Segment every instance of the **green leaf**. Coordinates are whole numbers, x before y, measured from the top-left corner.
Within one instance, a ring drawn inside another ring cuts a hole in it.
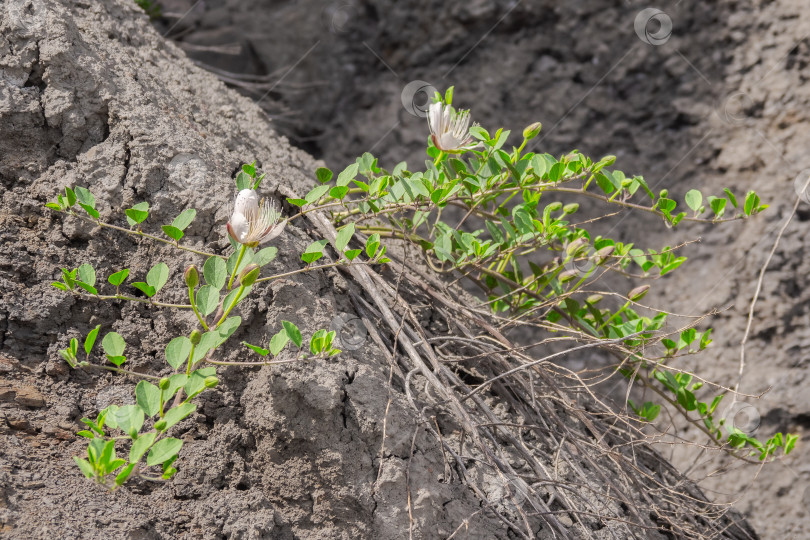
[[[359,164],[355,162],[354,164],[350,165],[339,174],[335,184],[339,186],[344,186],[349,184],[357,176],[359,169]]]
[[[760,199],[755,191],[749,191],[746,196],[744,204],[744,212],[746,216],[750,216],[754,212],[755,212],[759,205]]]
[[[165,349],[165,354],[167,362],[172,368],[177,369],[187,361],[192,348],[191,340],[184,336],[180,336],[171,340],[167,345]]]
[[[95,208],[95,199],[91,192],[87,189],[78,185],[74,190],[78,202],[91,208]]]
[[[301,199],[287,198],[287,202],[293,205],[300,207],[304,206],[308,202],[304,199]]]
[[[247,298],[253,286],[248,286],[243,290],[240,288],[235,288],[229,292],[223,301],[223,309],[227,311],[232,308],[232,303],[234,307]]]
[[[305,263],[309,264],[317,260],[323,256],[322,252],[327,243],[327,240],[323,239],[314,242],[310,244],[302,254],[301,258]]]
[[[305,200],[310,204],[315,203],[325,194],[329,191],[330,187],[326,185],[322,185],[314,188],[305,196]]]
[[[98,295],[98,291],[93,287],[81,281],[76,281],[76,285],[77,285],[81,288],[89,293],[94,295]]]
[[[238,174],[235,180],[237,190],[240,191],[246,189],[250,189],[252,185],[252,177],[248,174],[242,170]]]
[[[123,338],[116,332],[108,332],[102,340],[102,347],[107,355],[115,357],[123,355],[126,344]]]
[[[453,95],[454,91],[454,87],[452,86],[446,90],[444,98],[444,102],[448,105],[452,104]]]
[[[207,368],[204,368],[193,371],[184,388],[187,395],[187,400],[194,397],[206,389],[204,381],[206,377],[216,374],[216,370],[212,366]]]
[[[349,190],[349,186],[336,186],[329,190],[329,196],[337,200],[341,200],[345,197]]]
[[[687,192],[685,197],[685,201],[688,207],[694,211],[694,212],[698,212],[701,206],[703,201],[703,197],[700,191],[693,189]]]
[[[158,433],[156,432],[148,432],[138,437],[134,442],[131,448],[129,456],[129,461],[133,464],[137,463],[152,445]]]
[[[204,358],[207,353],[213,348],[214,348],[219,336],[218,332],[215,329],[204,333],[199,344],[195,347],[192,359],[192,364],[195,364]]]
[[[168,401],[175,393],[178,389],[184,387],[188,380],[188,376],[184,373],[177,373],[169,377],[170,384],[168,389],[164,391],[164,402]]]
[[[220,298],[220,290],[210,285],[205,285],[197,291],[195,300],[198,311],[204,316],[211,314],[218,306]]]
[[[76,202],[77,198],[75,192],[70,188],[65,186],[65,190],[68,206],[73,206]]]
[[[166,427],[161,431],[165,431],[167,430],[196,411],[198,405],[191,403],[183,403],[167,411],[163,418],[166,423]]]
[[[150,298],[156,294],[155,288],[148,284],[143,282],[132,282],[132,286],[138,289],[143,292],[146,296],[150,297]]]
[[[729,200],[730,200],[732,205],[735,209],[739,207],[738,206],[737,200],[735,196],[728,188],[724,188],[724,192],[728,195]]]
[[[49,202],[45,204],[45,207],[58,211],[62,211],[62,206],[56,203],[50,202]]]
[[[148,285],[154,287],[156,293],[164,286],[168,279],[169,271],[168,267],[164,262],[159,262],[148,272],[146,280]]]
[[[255,346],[243,341],[242,344],[264,357],[268,355],[270,351],[268,349],[264,349],[258,346]]]
[[[125,281],[129,274],[129,269],[123,269],[109,276],[108,281],[111,285],[118,287]]]
[[[226,270],[229,275],[235,273],[238,275],[247,265],[253,263],[254,252],[252,248],[248,248],[247,247],[237,270],[235,267],[239,256],[240,249],[231,254],[226,263]]]
[[[254,258],[253,263],[254,263],[260,266],[264,266],[276,258],[278,252],[278,248],[272,246],[264,248],[257,253]]]
[[[150,466],[161,464],[177,455],[183,444],[183,441],[175,438],[167,438],[156,442],[149,452],[147,459],[147,465]]]
[[[100,216],[99,212],[93,207],[89,205],[80,202],[79,205],[81,207],[93,218],[98,220]]]
[[[114,413],[115,420],[119,429],[127,433],[131,437],[135,439],[143,424],[145,419],[143,410],[138,405],[126,405],[118,408]]]
[[[69,271],[63,267],[61,270],[64,281],[68,288],[73,289],[75,285],[77,270]]]
[[[346,225],[339,230],[337,236],[335,244],[336,249],[340,252],[343,252],[354,234],[355,230],[355,225],[353,222]]]
[[[93,467],[86,459],[82,459],[76,456],[72,457],[81,470],[84,475],[89,479],[95,477],[95,471]]]
[[[114,364],[119,367],[126,361],[126,357],[122,355],[121,356],[107,355],[107,359]]]
[[[323,167],[319,167],[316,171],[316,175],[318,182],[323,183],[321,184],[328,182],[333,177],[333,173],[330,169]]]
[[[352,261],[364,250],[360,249],[356,249],[352,250],[345,251],[345,255],[349,261]]]
[[[90,331],[85,339],[84,344],[84,349],[88,356],[93,347],[95,342],[101,325],[99,323],[94,329]]]
[[[366,253],[369,258],[373,258],[376,254],[378,250],[380,243],[380,236],[377,232],[368,237],[366,244]]]
[[[86,263],[79,266],[78,271],[78,280],[90,286],[94,286],[96,281],[96,274],[94,269],[92,265]]]
[[[291,322],[282,320],[282,324],[288,336],[299,349],[302,345],[303,341],[301,333],[297,326]]]
[[[214,343],[214,348],[218,347],[224,343],[238,328],[242,321],[240,316],[233,316],[225,320],[217,329],[217,337]]]
[[[115,482],[116,486],[120,486],[124,484],[131,474],[134,469],[135,465],[134,463],[131,463],[121,471],[116,477]]]
[[[142,202],[133,206],[132,208],[125,210],[127,220],[130,226],[134,226],[139,224],[146,220],[149,214],[148,212],[149,206],[148,202]]]
[[[136,386],[135,391],[136,401],[137,403],[148,417],[154,416],[156,414],[160,411],[160,396],[161,392],[158,387],[142,379]]]
[[[184,234],[182,230],[176,227],[168,225],[162,225],[161,227],[165,234],[177,242],[183,238]]]
[[[226,262],[219,257],[209,257],[204,264],[203,269],[203,275],[207,284],[212,286],[218,291],[222,289],[226,283],[228,274]]]
[[[728,201],[724,198],[709,198],[710,204],[710,208],[711,206],[713,212],[717,218],[722,217],[725,211],[725,207]]]
[[[269,344],[269,348],[270,352],[273,356],[277,356],[283,349],[289,341],[289,338],[287,334],[285,329],[283,329],[272,337]]]
[[[185,210],[180,214],[172,221],[171,226],[181,230],[185,230],[188,226],[193,221],[196,216],[196,210],[192,208]]]

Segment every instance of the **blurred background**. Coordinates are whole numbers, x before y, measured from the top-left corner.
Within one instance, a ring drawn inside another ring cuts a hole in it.
[[[198,64],[260,103],[276,130],[335,170],[341,170],[363,152],[371,152],[389,169],[404,159],[417,170],[426,157],[425,93],[455,85],[454,105],[472,110],[473,119],[492,132],[500,127],[512,130],[516,146],[524,127],[539,120],[544,127],[532,150],[561,155],[575,148],[594,158],[617,155],[616,169],[644,176],[654,191],[667,187],[677,200],[691,187],[718,196],[726,186],[739,195],[754,188],[771,208],[755,219],[718,226],[682,225],[674,232],[655,219],[626,212],[615,217],[609,226],[617,239],[655,248],[698,239],[681,250],[689,259],[677,273],[655,282],[645,302],[688,316],[719,310],[708,324],[714,328],[714,344],[707,353],[683,361],[682,368],[732,388],[740,372],[740,346],[758,277],[783,227],[784,232],[766,270],[747,346],[741,389],[737,402],[747,429],[764,439],[775,431],[806,432],[810,426],[810,293],[807,286],[810,273],[810,197],[800,189],[810,174],[810,127],[807,122],[810,98],[810,17],[802,0],[663,1],[659,3],[598,0],[535,1],[471,0],[462,2],[382,1],[163,0],[150,6],[154,25]],[[761,469],[725,461],[718,453],[673,443],[658,447],[719,501],[732,502],[749,517],[763,538],[810,538],[810,453],[802,440],[791,456]],[[697,433],[673,419],[678,438],[702,443]],[[604,210],[592,203],[587,211]]]

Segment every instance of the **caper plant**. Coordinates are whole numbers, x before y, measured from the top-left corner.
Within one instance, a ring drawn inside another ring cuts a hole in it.
[[[506,329],[523,323],[571,340],[600,343],[617,358],[616,372],[658,396],[658,400],[627,404],[641,422],[655,422],[664,403],[683,415],[718,445],[741,459],[770,459],[780,447],[786,455],[794,447],[798,436],[778,433],[764,442],[737,428],[717,410],[726,393],[706,391],[723,387],[705,383],[673,366],[677,359],[702,352],[711,344],[711,329],[667,329],[666,313],[640,304],[651,286],[640,284],[626,293],[594,292],[593,285],[609,272],[641,280],[663,276],[679,268],[687,259],[670,246],[655,249],[592,234],[583,226],[591,221],[572,222],[580,205],[554,200],[560,196],[590,198],[612,206],[655,214],[670,228],[683,222],[718,223],[747,219],[768,208],[753,190],[739,198],[729,189],[709,197],[694,189],[685,194],[686,211],[664,189],[655,194],[641,176],[629,176],[612,168],[614,155],[594,161],[576,150],[559,157],[526,150],[543,128],[538,122],[524,129],[520,146],[504,149],[510,132],[500,129],[493,134],[471,122],[471,113],[453,108],[453,89],[436,96],[428,111],[427,157],[424,169],[412,172],[404,161],[387,171],[367,152],[336,176],[329,168],[316,169],[317,185],[302,197],[286,199],[296,211],[284,219],[279,209],[258,194],[262,179],[254,164],[244,165],[235,180],[237,192],[233,215],[225,227],[233,251],[228,256],[199,250],[180,242],[197,213],[189,208],[155,234],[142,230],[150,213],[147,201],[124,210],[125,226],[101,220],[93,194],[83,186],[68,188],[45,206],[72,219],[87,220],[109,234],[127,234],[206,257],[201,271],[193,264],[181,276],[189,297],[189,304],[162,303],[159,293],[171,276],[168,265],[158,261],[141,281],[128,282],[130,269],[121,269],[108,276],[109,292],[100,290],[95,269],[88,263],[62,271],[62,280],[52,283],[57,289],[87,301],[138,302],[153,308],[193,311],[198,326],[165,344],[166,374],[143,374],[124,369],[126,342],[117,332],[107,331],[101,343],[103,357],[92,353],[101,326],[90,331],[83,343],[84,357],[80,360],[79,341],[74,338],[60,353],[73,369],[98,368],[142,379],[135,387],[135,405],[109,406],[92,419],[81,419],[88,427],[78,434],[89,439],[87,458],[74,458],[85,475],[113,489],[133,477],[162,481],[172,477],[183,441],[167,436],[167,431],[196,411],[195,397],[217,385],[216,368],[223,365],[260,365],[326,358],[341,352],[332,346],[335,333],[320,329],[311,336],[307,352],[298,326],[287,320],[265,346],[243,343],[246,353],[260,355],[258,361],[224,362],[216,354],[242,324],[237,306],[264,283],[290,275],[348,265],[389,263],[385,241],[407,242],[419,248],[426,266],[438,273],[463,277],[481,289],[481,302]],[[326,254],[327,239],[315,240],[300,254],[302,268],[262,277],[262,268],[276,257],[277,247],[258,248],[282,234],[286,225],[313,212],[327,213],[338,230],[329,262],[317,264]],[[276,358],[291,342],[298,352],[292,361]],[[123,446],[127,459],[116,457]]]
[[[686,260],[675,247],[647,248],[590,233],[583,225],[594,220],[573,221],[580,208],[578,202],[563,203],[555,197],[592,199],[622,210],[642,211],[659,217],[668,228],[687,222],[716,224],[751,218],[768,208],[754,190],[738,198],[729,188],[719,194],[706,196],[697,189],[687,191],[683,210],[665,188],[655,194],[642,176],[630,176],[611,168],[616,157],[607,156],[595,161],[575,150],[560,157],[525,150],[542,129],[540,122],[524,128],[520,146],[504,149],[510,132],[500,129],[493,134],[471,122],[471,112],[452,107],[453,87],[443,95],[437,93],[428,111],[427,159],[424,170],[410,171],[405,161],[386,171],[372,154],[365,153],[336,177],[325,167],[315,173],[320,183],[302,199],[287,199],[302,212],[329,211],[343,245],[357,233],[368,236],[366,246],[376,250],[383,239],[396,239],[419,247],[426,265],[437,273],[461,276],[481,289],[483,303],[509,328],[523,323],[573,340],[604,342],[607,350],[618,358],[616,372],[658,396],[658,400],[637,404],[628,399],[628,406],[640,420],[654,423],[664,403],[675,409],[720,447],[743,459],[773,457],[777,448],[790,453],[798,436],[778,433],[763,442],[735,426],[718,409],[726,391],[707,393],[709,389],[723,390],[673,366],[679,358],[700,353],[711,344],[711,330],[692,327],[667,330],[667,313],[639,304],[651,287],[643,283],[624,293],[594,293],[592,286],[609,271],[637,279],[653,279],[676,271]]]
[[[343,255],[330,264],[313,264],[324,256],[325,241],[312,242],[301,256],[303,267],[292,271],[261,277],[262,268],[276,258],[277,247],[258,248],[281,234],[287,222],[269,199],[260,200],[258,190],[264,175],[257,176],[255,163],[243,166],[236,178],[237,195],[232,216],[225,227],[233,252],[228,256],[205,252],[181,244],[185,230],[197,216],[194,209],[186,209],[169,224],[161,226],[162,235],[146,233],[143,227],[149,215],[149,203],[141,202],[123,212],[128,228],[101,220],[94,195],[85,187],[66,188],[48,208],[74,218],[85,220],[117,234],[124,233],[161,243],[205,257],[201,270],[193,263],[179,276],[188,292],[188,305],[160,302],[160,292],[170,279],[170,267],[164,262],[155,263],[142,281],[128,282],[131,272],[126,267],[109,275],[106,284],[98,283],[96,269],[88,262],[74,269],[62,268],[61,280],[51,283],[56,289],[88,301],[138,302],[157,309],[192,310],[198,325],[165,345],[166,374],[144,374],[125,369],[127,344],[121,335],[113,331],[106,332],[101,342],[102,355],[93,355],[101,324],[90,330],[83,342],[84,355],[79,352],[79,340],[75,338],[59,353],[73,369],[98,368],[142,379],[134,388],[135,405],[112,405],[100,411],[95,419],[82,418],[87,428],[77,434],[89,439],[86,458],[74,457],[85,476],[114,489],[133,477],[150,480],[169,480],[177,471],[174,465],[183,444],[182,440],[167,435],[170,429],[196,411],[195,397],[218,384],[217,365],[266,365],[327,358],[341,352],[333,344],[335,332],[322,329],[314,332],[306,346],[301,331],[292,321],[282,321],[280,330],[270,340],[266,348],[242,342],[247,353],[254,351],[263,357],[261,361],[227,362],[217,359],[217,352],[241,326],[242,318],[234,313],[258,284],[299,273],[341,265],[385,262],[382,249],[376,258],[373,253],[367,261],[356,260],[358,252]],[[277,358],[288,345],[294,348],[293,358],[282,360]],[[118,457],[124,444],[126,453]]]

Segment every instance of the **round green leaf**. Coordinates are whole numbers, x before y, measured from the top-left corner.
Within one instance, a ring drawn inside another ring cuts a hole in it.
[[[159,441],[152,447],[147,458],[147,465],[152,466],[161,464],[177,455],[183,444],[183,441],[175,438],[167,438]]]
[[[122,356],[126,345],[124,340],[117,332],[108,332],[102,340],[102,347],[107,355],[115,357]]]
[[[218,290],[223,288],[227,279],[227,269],[225,261],[218,257],[210,257],[205,261],[203,268],[203,275],[207,284]]]
[[[187,360],[192,348],[191,340],[184,336],[179,336],[170,341],[165,350],[166,360],[172,368],[177,369]]]
[[[149,286],[154,287],[156,293],[164,286],[168,279],[169,269],[165,263],[159,262],[148,272],[146,281]]]

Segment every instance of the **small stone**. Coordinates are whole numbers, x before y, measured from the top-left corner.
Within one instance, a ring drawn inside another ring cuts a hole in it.
[[[29,407],[44,407],[46,404],[44,397],[36,388],[30,386],[26,386],[17,390],[15,400],[18,404]]]
[[[31,427],[27,419],[23,418],[7,418],[7,422],[9,426],[13,429],[21,431],[30,431]]]
[[[567,528],[569,528],[573,526],[573,521],[568,514],[563,513],[558,515],[558,519],[561,524]]]
[[[16,393],[14,389],[10,387],[0,387],[0,401],[13,401],[16,395]]]

